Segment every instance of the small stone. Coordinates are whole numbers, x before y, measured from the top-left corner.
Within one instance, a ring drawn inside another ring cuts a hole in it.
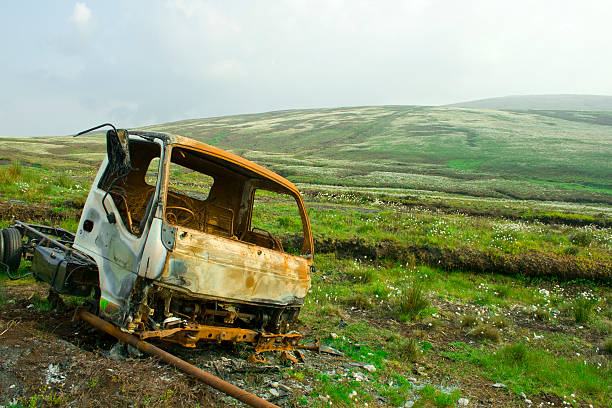
[[[338,337],[338,335],[336,333],[332,332],[331,331],[330,335],[332,339],[337,339]]]
[[[411,408],[414,404],[415,402],[410,400],[406,402],[403,406],[403,408]]]
[[[275,388],[270,388],[269,391],[272,396],[277,397],[280,395],[279,391]]]
[[[134,358],[140,358],[144,355],[143,354],[138,348],[133,346],[130,343],[129,345],[128,343],[127,348],[128,355]]]
[[[469,404],[469,399],[465,398],[459,398],[458,403],[458,405],[463,406],[468,406]]]
[[[373,365],[371,364],[367,364],[363,366],[364,369],[371,373],[375,372],[376,371],[376,367]]]
[[[286,392],[291,392],[292,390],[291,388],[283,384],[279,384],[278,388],[279,388]]]
[[[360,382],[367,380],[367,377],[363,374],[360,372],[357,371],[352,373],[353,378],[357,381]]]
[[[120,342],[118,342],[109,350],[108,355],[108,357],[112,360],[117,361],[121,361],[125,360],[126,355],[125,354],[125,347],[124,343]]]
[[[495,388],[505,388],[506,386],[505,384],[501,383],[494,383],[492,386]]]

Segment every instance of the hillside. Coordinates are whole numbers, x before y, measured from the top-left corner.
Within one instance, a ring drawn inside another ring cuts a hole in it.
[[[263,114],[189,120],[149,127],[149,129],[175,132],[233,151],[266,165],[296,182],[371,187],[392,187],[452,192],[480,196],[526,198],[545,200],[612,202],[612,168],[608,165],[612,153],[612,113],[542,112],[512,112],[440,107],[385,106],[272,112]]]
[[[152,126],[146,129],[178,133],[237,153],[269,167],[293,181],[299,183],[437,191],[483,197],[528,199],[600,203],[612,204],[612,167],[608,164],[612,153],[612,112],[539,111],[535,112],[496,111],[448,107],[382,106],[327,109],[282,111],[259,114],[188,120]],[[4,139],[0,149],[0,160],[16,159],[50,168],[81,166],[85,164],[96,168],[105,151],[104,138],[96,135],[87,135],[76,139],[67,137]]]
[[[604,95],[582,95],[560,94],[558,95],[516,95],[461,102],[448,105],[448,106],[486,109],[509,110],[563,110],[586,111],[612,111],[612,96]]]

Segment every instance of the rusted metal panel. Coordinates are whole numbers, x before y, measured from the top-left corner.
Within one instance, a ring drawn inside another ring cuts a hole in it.
[[[302,304],[310,285],[309,261],[303,257],[289,254],[226,238],[179,228],[175,250],[168,255],[166,268],[159,281],[191,293],[213,299],[234,300],[257,303],[269,303],[279,305],[291,305]]]

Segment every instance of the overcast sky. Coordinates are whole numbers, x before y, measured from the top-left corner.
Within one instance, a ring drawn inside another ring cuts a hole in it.
[[[582,94],[612,94],[612,1],[429,0],[387,1],[149,1],[5,1],[1,2],[0,135],[7,136],[68,134],[108,120],[123,128],[183,119],[287,109],[392,104],[444,104],[474,99],[519,94],[577,93]]]

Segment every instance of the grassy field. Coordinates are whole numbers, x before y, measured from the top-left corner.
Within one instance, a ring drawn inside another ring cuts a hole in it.
[[[452,108],[395,107],[366,107],[326,110],[297,111],[186,121],[152,127],[190,136],[246,156],[277,171],[298,183],[306,201],[315,239],[316,272],[300,318],[300,329],[307,342],[318,338],[360,363],[331,362],[283,367],[276,378],[294,390],[286,406],[402,406],[447,407],[468,401],[469,406],[611,406],[612,300],[612,171],[608,162],[612,154],[610,114],[550,111],[522,113]],[[104,139],[97,134],[79,138],[7,139],[0,147],[0,227],[8,227],[12,218],[50,223],[74,230],[91,181],[105,152]],[[287,201],[270,199],[256,223],[281,238],[288,249],[295,244],[296,224]],[[11,296],[14,287],[3,276],[0,280],[0,311],[9,316],[15,305],[31,303],[38,313],[53,313],[43,298],[20,300]],[[245,376],[245,387],[263,393],[269,388],[260,376]],[[184,189],[195,188],[188,178],[176,177]],[[179,405],[182,401],[162,399],[156,406]],[[28,290],[38,284],[28,278],[22,286]],[[133,405],[144,406],[134,393]]]
[[[517,112],[441,107],[384,106],[272,112],[263,114],[189,120],[147,127],[151,130],[170,131],[200,140],[237,153],[269,167],[295,182],[358,187],[386,187],[454,193],[486,197],[601,203],[612,204],[612,169],[608,161],[612,155],[611,138],[612,114],[605,112],[540,111]],[[105,151],[103,138],[93,135],[77,138],[4,139],[0,151],[0,160],[18,159],[48,168],[75,167],[97,163]]]

